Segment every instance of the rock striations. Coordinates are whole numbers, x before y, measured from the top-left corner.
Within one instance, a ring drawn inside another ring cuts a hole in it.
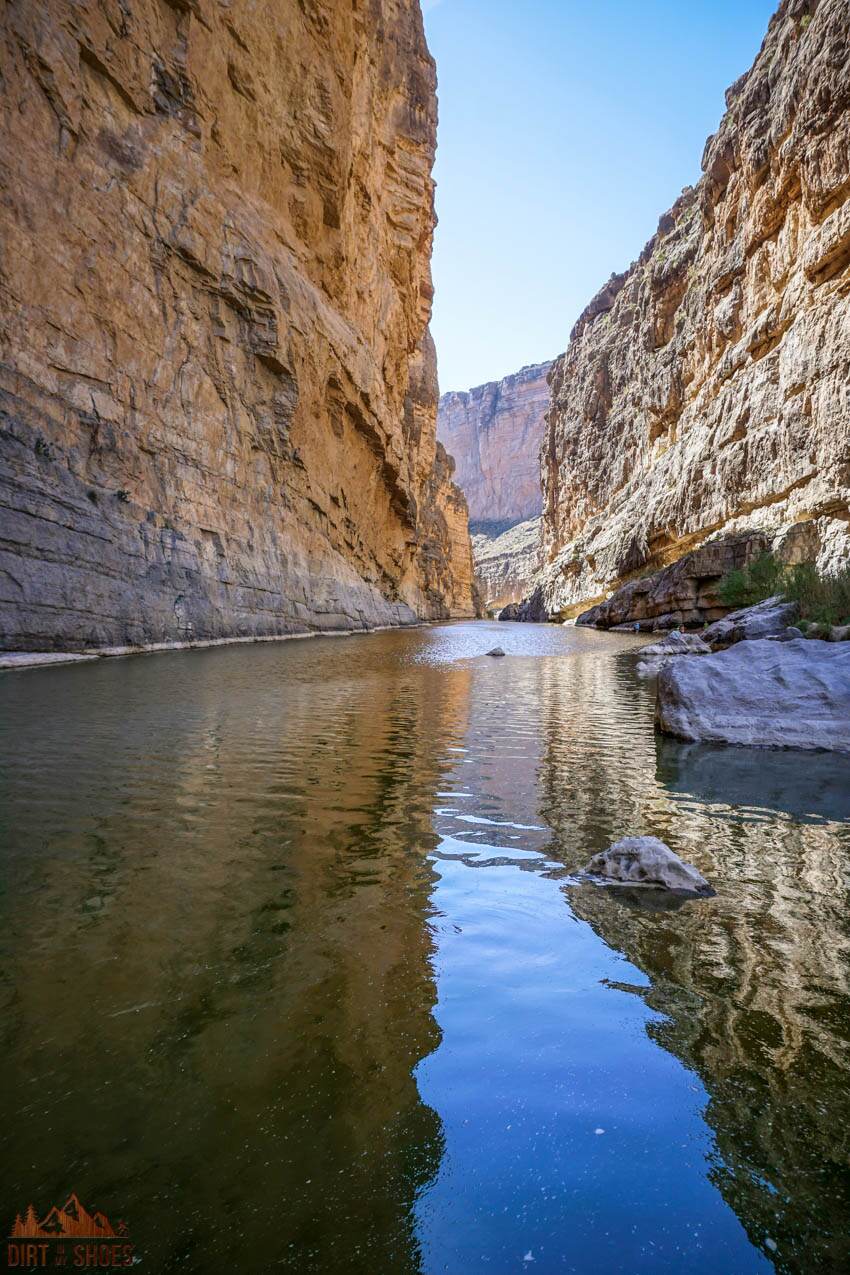
[[[449,392],[439,398],[438,435],[457,462],[456,478],[468,501],[475,567],[484,606],[491,612],[524,597],[539,567],[541,495],[539,453],[549,401],[548,374],[551,362],[526,367],[512,375],[465,392]]]
[[[456,480],[466,494],[472,530],[494,536],[519,523],[538,517],[542,506],[538,455],[549,404],[548,374],[551,363],[528,366],[514,374],[464,392],[446,392],[439,400],[438,435],[457,464]]]
[[[362,627],[473,613],[472,572],[465,501],[452,482],[452,463],[435,439],[436,368],[429,332],[436,82],[417,0],[224,5],[211,0],[85,0],[73,5],[12,0],[3,10],[2,225],[0,368],[3,519],[0,543],[2,646],[27,649],[105,647]]]
[[[482,602],[487,611],[496,611],[523,598],[532,584],[540,565],[540,517],[517,524],[494,537],[479,532],[472,536],[473,559]]]
[[[541,457],[544,483],[542,600],[549,614],[572,616],[625,582],[672,563],[710,537],[763,530],[773,537],[804,521],[822,567],[845,560],[850,548],[850,27],[846,0],[782,0],[754,66],[727,93],[728,111],[705,149],[702,180],[682,193],[632,268],[612,278],[578,319],[566,352],[552,367],[552,403]]]

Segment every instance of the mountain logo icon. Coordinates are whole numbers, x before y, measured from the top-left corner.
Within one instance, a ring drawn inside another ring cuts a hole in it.
[[[73,1191],[61,1207],[54,1205],[41,1220],[31,1202],[24,1214],[18,1213],[13,1224],[9,1239],[67,1240],[76,1239],[96,1240],[125,1239],[128,1233],[126,1225],[121,1221],[114,1228],[108,1218],[102,1211],[89,1212]]]

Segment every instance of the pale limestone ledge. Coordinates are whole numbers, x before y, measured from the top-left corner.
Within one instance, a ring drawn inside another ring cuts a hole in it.
[[[101,648],[95,651],[83,652],[0,652],[0,671],[10,671],[39,668],[125,656],[153,654],[240,644],[254,644],[323,637],[329,638],[358,636],[393,630],[430,627],[440,621],[422,622],[381,625],[365,628],[314,631],[273,635],[233,637],[192,641],[154,643],[138,646],[117,646]]]

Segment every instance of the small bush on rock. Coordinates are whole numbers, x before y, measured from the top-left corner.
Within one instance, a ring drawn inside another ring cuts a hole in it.
[[[762,552],[746,569],[729,571],[722,579],[719,586],[719,594],[725,606],[736,609],[754,605],[778,594],[799,604],[802,630],[812,623],[827,626],[850,623],[850,564],[834,575],[822,575],[813,563],[801,563],[786,567],[771,552]]]
[[[850,613],[850,565],[835,575],[821,575],[812,564],[802,563],[793,566],[787,570],[783,588],[786,597],[799,603],[802,616],[807,620],[826,626],[845,624]]]

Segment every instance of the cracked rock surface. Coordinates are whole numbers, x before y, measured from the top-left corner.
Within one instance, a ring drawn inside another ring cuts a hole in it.
[[[665,733],[686,740],[769,747],[827,750],[850,754],[850,644],[799,638],[781,642],[765,638],[742,641],[722,652],[695,658],[673,659],[659,672],[656,714],[658,727]]]

